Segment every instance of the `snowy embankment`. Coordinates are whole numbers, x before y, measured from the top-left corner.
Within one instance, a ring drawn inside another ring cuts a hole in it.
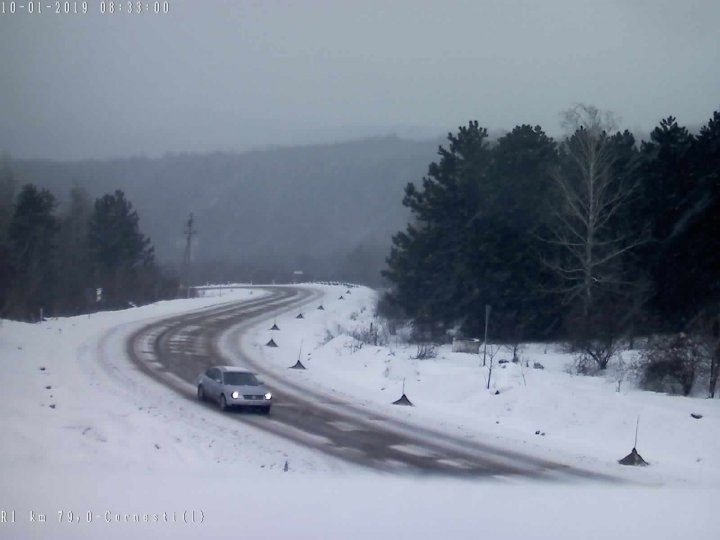
[[[455,354],[442,347],[435,359],[413,360],[415,349],[392,342],[384,348],[360,343],[348,334],[366,331],[373,320],[373,292],[360,288],[324,287],[323,311],[314,304],[302,308],[303,320],[294,311],[260,323],[241,345],[284,377],[356,403],[369,410],[517,450],[620,475],[634,481],[628,485],[538,483],[517,479],[454,479],[384,475],[356,467],[261,432],[244,423],[181,398],[138,372],[126,358],[123,339],[143,323],[155,318],[250,297],[248,290],[224,290],[221,296],[175,301],[125,311],[54,320],[34,325],[3,321],[0,327],[0,369],[3,389],[0,412],[0,538],[54,537],[117,538],[135,537],[352,538],[435,538],[441,536],[511,538],[668,538],[706,534],[713,529],[712,510],[719,495],[720,400],[687,399],[639,392],[600,378],[573,377],[564,372],[567,356],[533,346],[524,351],[530,362],[542,362],[544,370],[523,369],[511,364],[496,365],[490,391],[485,389],[486,372],[473,355]],[[614,462],[631,448],[637,415],[641,418],[638,449],[652,467],[628,471]],[[401,395],[403,378],[413,409],[389,405]],[[300,357],[307,371],[287,370]],[[272,336],[279,345],[275,350],[263,346]],[[703,414],[700,420],[691,419],[690,412]],[[269,331],[273,321],[281,330]]]
[[[510,362],[513,351],[492,346],[487,350],[494,352],[492,377],[487,389],[488,366],[482,367],[482,354],[451,353],[451,345],[438,347],[434,358],[416,359],[419,347],[403,343],[398,337],[389,335],[374,313],[375,293],[366,288],[335,288],[335,294],[328,293],[320,311],[317,305],[304,312],[301,320],[293,312],[267,321],[244,339],[245,349],[275,368],[280,376],[335,397],[341,397],[362,407],[420,425],[462,434],[467,437],[562,462],[652,483],[684,482],[720,484],[720,400],[679,397],[637,390],[629,380],[620,381],[612,363],[605,377],[578,376],[568,373],[573,359],[558,346],[529,344],[521,348],[519,364]],[[639,417],[638,452],[654,466],[641,472],[616,466],[618,461],[632,449]],[[403,394],[403,387],[414,408],[391,405]],[[299,359],[308,368],[304,371],[285,370]],[[262,346],[271,338],[280,346],[276,349]],[[386,345],[374,346],[373,330],[378,334],[377,342]],[[281,330],[268,331],[275,321]],[[624,353],[627,361],[632,353]]]

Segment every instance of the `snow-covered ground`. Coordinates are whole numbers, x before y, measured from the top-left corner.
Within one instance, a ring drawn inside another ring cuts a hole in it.
[[[124,311],[53,320],[33,325],[2,320],[0,328],[0,371],[2,378],[0,412],[0,538],[97,537],[368,538],[488,537],[493,538],[673,538],[716,535],[719,525],[713,511],[720,494],[720,400],[680,398],[638,391],[613,379],[572,376],[564,371],[571,358],[552,348],[529,346],[522,353],[529,363],[542,362],[545,370],[496,363],[510,354],[498,352],[490,390],[485,390],[487,373],[477,356],[439,349],[435,359],[413,360],[416,350],[391,336],[386,346],[363,343],[352,337],[379,325],[374,318],[374,293],[366,289],[323,286],[324,299],[299,309],[261,322],[239,343],[243,349],[295,383],[348,400],[363,409],[502,447],[629,479],[622,484],[536,482],[514,478],[468,479],[382,474],[360,468],[272,436],[181,398],[142,374],[126,358],[123,340],[135,329],[153,319],[241,299],[258,298],[263,292],[240,289],[207,290],[204,298],[168,302]],[[630,470],[615,463],[631,449],[638,415],[640,419],[638,449],[651,467]],[[390,405],[402,394],[403,380],[413,408]],[[300,357],[307,371],[287,370]],[[264,346],[270,336],[280,345],[276,350]],[[269,331],[274,321],[281,330]]]

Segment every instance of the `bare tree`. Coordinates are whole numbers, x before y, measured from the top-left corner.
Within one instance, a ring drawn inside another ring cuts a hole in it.
[[[562,163],[553,174],[557,190],[554,202],[550,242],[558,247],[558,259],[547,263],[559,277],[559,290],[566,304],[572,306],[573,319],[582,349],[604,370],[613,352],[614,331],[610,331],[600,342],[589,338],[598,331],[599,325],[614,321],[616,313],[609,317],[600,305],[610,297],[620,295],[637,298],[635,282],[627,276],[626,255],[645,241],[645,235],[618,228],[618,220],[637,190],[637,181],[618,174],[618,153],[611,134],[617,127],[613,114],[601,112],[593,106],[578,105],[564,113],[564,126],[570,133],[561,146]]]
[[[487,385],[486,387],[489,391],[490,387],[491,381],[494,364],[494,359],[500,350],[501,349],[501,345],[487,345],[487,357],[489,358],[489,362],[487,364],[488,368]]]

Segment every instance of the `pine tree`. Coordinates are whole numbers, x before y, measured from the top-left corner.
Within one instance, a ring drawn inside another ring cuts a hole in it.
[[[492,165],[489,175],[488,195],[481,230],[486,232],[480,246],[482,261],[478,261],[480,282],[484,284],[483,296],[488,304],[493,305],[492,335],[513,339],[521,339],[528,336],[543,337],[557,325],[557,306],[554,297],[547,294],[552,276],[541,262],[546,244],[539,239],[547,236],[547,201],[553,185],[551,173],[557,162],[556,144],[538,126],[520,125],[499,139],[497,145],[492,148]]]
[[[56,236],[58,229],[57,219],[53,214],[56,204],[55,197],[46,189],[38,190],[34,185],[25,185],[21,190],[16,201],[8,232],[9,250],[14,272],[14,280],[7,305],[7,311],[12,316],[30,320],[38,318],[42,307],[47,314],[53,307],[56,278],[55,260]]]
[[[687,296],[699,303],[717,303],[720,299],[720,111],[715,111],[712,117],[702,129],[697,139],[695,160],[698,165],[698,187],[692,215],[688,218],[694,222],[689,227],[689,241],[686,245],[689,250],[681,256],[694,263],[687,278],[689,282],[695,286]]]
[[[642,144],[643,167],[642,172],[644,189],[642,214],[650,224],[653,241],[643,253],[644,265],[650,270],[655,290],[653,306],[662,323],[672,328],[682,327],[696,309],[691,303],[697,300],[689,297],[688,269],[696,265],[698,261],[685,259],[685,246],[691,229],[710,201],[705,199],[706,191],[698,180],[698,165],[697,140],[687,129],[678,125],[674,117],[667,117],[651,132],[651,140]]]
[[[419,323],[441,330],[458,324],[467,335],[479,335],[484,323],[485,305],[493,306],[491,333],[496,338],[517,339],[528,336],[545,336],[552,325],[552,306],[548,307],[541,284],[548,272],[540,263],[542,244],[539,239],[544,223],[547,194],[552,184],[550,172],[557,158],[554,142],[544,134],[540,127],[519,126],[492,146],[487,143],[487,132],[474,122],[450,137],[449,149],[440,149],[441,161],[432,165],[420,191],[412,183],[407,187],[404,204],[412,210],[414,220],[405,231],[395,235],[386,275],[395,285],[391,297]]]
[[[15,194],[15,182],[10,163],[8,158],[1,158],[0,161],[0,314],[6,303],[10,289],[14,276],[8,238],[9,232],[9,225],[13,214]]]
[[[122,191],[117,190],[113,195],[106,195],[96,200],[90,220],[88,232],[88,246],[93,279],[95,287],[103,289],[102,306],[111,308],[124,307],[131,303],[139,303],[152,296],[149,274],[154,274],[154,252],[150,242],[140,231],[138,215]]]
[[[421,190],[411,183],[406,186],[403,204],[412,211],[412,220],[405,232],[395,234],[387,269],[383,275],[395,284],[390,298],[403,307],[425,333],[438,333],[449,325],[472,318],[474,309],[479,299],[476,274],[471,262],[476,248],[473,239],[477,234],[481,189],[490,161],[487,130],[473,121],[466,127],[460,127],[457,135],[448,134],[449,145],[447,149],[441,146],[439,150],[440,160],[430,164],[427,176],[423,178]]]
[[[13,213],[16,188],[15,181],[9,158],[0,158],[0,245],[7,245],[9,226]]]
[[[68,314],[76,314],[85,311],[94,299],[93,282],[91,277],[87,238],[89,221],[92,208],[92,204],[88,194],[84,189],[76,185],[70,190],[70,201],[67,209],[61,220],[60,232],[58,238],[58,263],[60,290],[58,296],[59,305],[62,312]]]
[[[678,125],[673,117],[666,118],[652,133],[651,140],[643,146],[647,192],[646,216],[652,221],[654,237],[653,250],[647,253],[647,264],[650,268],[657,287],[655,305],[662,320],[672,328],[681,328],[703,307],[720,300],[720,114],[717,110],[697,137]]]

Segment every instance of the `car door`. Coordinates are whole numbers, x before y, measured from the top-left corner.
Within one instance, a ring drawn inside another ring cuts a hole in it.
[[[206,371],[207,379],[207,383],[208,387],[207,392],[208,396],[213,400],[217,401],[219,398],[220,389],[219,388],[218,380],[220,377],[220,371],[216,368],[211,368]]]
[[[215,381],[216,387],[216,398],[218,402],[219,402],[221,394],[223,393],[223,372],[217,368],[216,373]]]

